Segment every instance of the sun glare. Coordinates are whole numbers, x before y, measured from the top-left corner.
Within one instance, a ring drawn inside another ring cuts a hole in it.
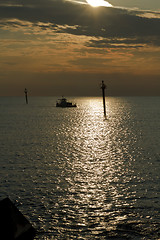
[[[106,7],[112,7],[112,5],[106,1],[102,0],[87,0],[87,3],[93,7],[105,6]]]

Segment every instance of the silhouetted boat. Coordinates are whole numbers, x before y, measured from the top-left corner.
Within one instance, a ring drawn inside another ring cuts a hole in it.
[[[67,102],[67,99],[63,97],[60,99],[59,98],[57,104],[56,102],[56,107],[60,107],[64,108],[69,107],[77,107],[77,105],[76,104],[72,104],[72,102]]]

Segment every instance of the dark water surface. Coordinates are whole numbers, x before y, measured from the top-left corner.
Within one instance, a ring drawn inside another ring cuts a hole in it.
[[[39,232],[35,239],[53,239],[60,240],[65,239],[69,240],[76,239],[86,240],[103,239],[137,239],[160,239],[160,97],[149,97],[107,98],[107,120],[103,117],[102,98],[71,98],[79,107],[71,109],[61,109],[55,107],[56,97],[30,97],[28,106],[23,98],[10,98],[0,97],[0,104],[0,195],[1,199],[8,196]]]

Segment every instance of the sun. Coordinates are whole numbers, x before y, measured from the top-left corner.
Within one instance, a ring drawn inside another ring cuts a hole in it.
[[[93,7],[105,6],[106,7],[112,7],[112,5],[106,1],[104,0],[87,0],[87,3]]]

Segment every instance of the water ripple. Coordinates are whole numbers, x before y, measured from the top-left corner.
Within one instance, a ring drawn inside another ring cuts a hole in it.
[[[35,97],[32,104],[22,111],[23,106],[17,104],[13,106],[7,105],[8,111],[4,108],[5,115],[1,115],[1,124],[3,128],[1,138],[2,142],[1,181],[1,196],[9,195],[40,232],[35,239],[85,239],[158,239],[160,234],[159,224],[160,220],[159,192],[159,162],[160,150],[159,134],[160,128],[158,119],[160,115],[159,110],[159,98],[152,99],[152,105],[149,99],[139,98],[107,98],[107,119],[104,119],[101,98],[80,98],[75,100],[79,106],[75,109],[58,109],[52,106],[54,98],[39,98],[39,103]]]

